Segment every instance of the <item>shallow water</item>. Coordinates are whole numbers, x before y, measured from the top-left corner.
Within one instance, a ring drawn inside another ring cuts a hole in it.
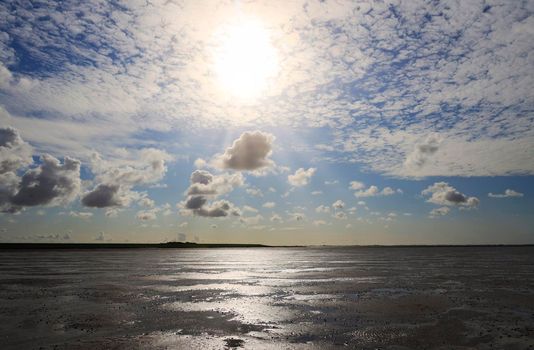
[[[534,349],[534,247],[485,247],[361,248],[290,248],[156,249],[0,251],[0,337],[2,348],[22,349],[31,348],[87,349],[104,348],[129,349],[197,348],[201,349],[244,348],[321,349],[343,347],[363,349],[451,349]]]

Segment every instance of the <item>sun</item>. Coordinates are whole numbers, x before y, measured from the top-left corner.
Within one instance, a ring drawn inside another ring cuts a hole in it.
[[[226,26],[216,33],[217,43],[214,52],[214,65],[215,75],[220,88],[228,95],[241,100],[254,100],[261,96],[267,89],[270,81],[276,76],[278,69],[277,53],[271,41],[270,34],[260,21],[253,19],[245,19]]]

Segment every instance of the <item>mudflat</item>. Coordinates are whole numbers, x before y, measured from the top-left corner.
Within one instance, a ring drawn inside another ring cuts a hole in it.
[[[236,348],[265,349],[327,349],[331,348],[384,349],[534,349],[534,247],[324,247],[320,248],[232,248],[188,249],[0,250],[0,340],[2,349],[213,349]]]

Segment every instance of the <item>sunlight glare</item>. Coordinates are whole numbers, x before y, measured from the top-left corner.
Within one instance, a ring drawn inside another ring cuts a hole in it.
[[[243,100],[253,100],[259,97],[267,88],[271,79],[277,74],[278,66],[276,51],[271,43],[269,32],[258,20],[244,20],[228,26],[218,33],[218,40],[219,44],[215,51],[215,71],[218,82],[223,90],[233,97]]]

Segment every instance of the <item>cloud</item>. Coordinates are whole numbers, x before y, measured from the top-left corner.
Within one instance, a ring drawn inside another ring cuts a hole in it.
[[[161,210],[158,208],[155,208],[147,210],[142,210],[137,212],[136,217],[138,220],[147,221],[153,220],[157,219],[157,213]]]
[[[84,206],[90,207],[103,208],[117,206],[128,206],[132,200],[128,196],[123,194],[119,195],[121,187],[117,184],[114,185],[98,184],[93,190],[86,192],[83,196],[81,201]]]
[[[252,196],[259,197],[263,197],[263,194],[261,190],[257,188],[248,188],[247,187],[246,192]]]
[[[244,176],[240,173],[214,175],[204,170],[195,170],[190,177],[190,185],[186,192],[186,200],[178,204],[178,207],[194,215],[204,217],[216,217],[241,216],[241,211],[232,203],[226,200],[213,201],[220,196],[229,193],[236,187],[244,186]],[[208,200],[212,200],[211,204]]]
[[[317,226],[326,225],[327,223],[326,221],[322,220],[315,220],[314,222],[313,220],[313,225]]]
[[[315,211],[318,213],[329,213],[330,211],[330,207],[323,205],[321,205],[317,207],[316,206]]]
[[[97,184],[93,189],[84,193],[82,197],[82,204],[88,207],[104,208],[111,207],[127,207],[133,202],[139,200],[148,201],[138,192],[133,190],[134,187],[155,183],[161,180],[165,174],[167,170],[166,162],[173,159],[169,154],[164,151],[152,148],[147,148],[134,151],[122,150],[120,158],[111,160],[103,160],[98,153],[93,154],[91,160],[92,170],[96,173],[95,180]]]
[[[445,206],[444,207],[440,207],[438,208],[432,209],[428,216],[431,218],[433,218],[446,215],[450,212],[450,208]]]
[[[332,204],[332,207],[335,209],[343,209],[345,205],[345,204],[342,200],[338,200],[336,201]]]
[[[246,205],[242,207],[244,212],[249,212],[256,213],[259,211],[256,208]]]
[[[282,223],[283,221],[281,217],[277,214],[273,214],[270,219],[271,222],[277,222]]]
[[[392,195],[396,193],[401,193],[403,192],[399,189],[395,190],[390,187],[386,187],[381,190],[376,186],[372,185],[367,188],[368,189],[363,189],[359,190],[354,193],[355,197],[359,198],[362,197],[386,196],[388,196]]]
[[[448,206],[461,206],[465,208],[473,208],[477,207],[479,203],[479,199],[475,197],[469,197],[461,193],[447,183],[445,182],[437,182],[420,192],[424,196],[430,196],[427,202],[439,205]]]
[[[338,182],[340,181],[336,180],[327,181],[329,180],[323,182],[325,183],[323,184],[328,185],[334,185],[340,183]]]
[[[30,165],[33,163],[32,156],[32,147],[24,141],[16,129],[9,127],[0,127],[0,174],[4,174],[10,172],[15,172],[19,169]]]
[[[275,163],[270,158],[272,151],[272,147],[275,137],[271,134],[257,131],[245,132],[237,139],[233,143],[230,147],[226,149],[224,153],[216,158],[216,164],[223,169],[230,169],[243,171],[256,171],[273,167]]]
[[[524,195],[524,194],[507,188],[503,194],[498,194],[488,193],[488,197],[495,198],[502,198],[519,197],[523,197]]]
[[[350,182],[350,186],[349,188],[353,190],[360,190],[364,188],[365,187],[364,183],[357,181],[352,181]]]
[[[193,214],[203,217],[216,217],[237,216],[241,216],[241,211],[230,202],[225,200],[218,200],[220,201],[215,201],[205,207],[204,205],[199,208],[193,210]]]
[[[407,156],[405,163],[405,166],[418,168],[423,167],[432,156],[438,151],[441,140],[437,135],[429,135],[424,141],[416,145],[414,151]]]
[[[86,212],[70,211],[69,214],[70,216],[79,218],[84,219],[92,218],[93,214],[92,212]]]
[[[290,175],[288,177],[288,183],[295,187],[300,187],[304,186],[308,184],[311,178],[315,173],[316,172],[316,168],[310,168],[306,170],[304,168],[300,168],[294,173],[296,174]]]
[[[262,205],[265,208],[274,208],[276,205],[276,203],[272,202],[267,202]]]
[[[340,211],[336,212],[333,216],[335,218],[339,220],[343,220],[347,219],[347,216],[345,212]]]
[[[323,192],[321,191],[312,191],[311,194],[314,195],[314,196],[323,194]]]
[[[64,205],[74,200],[79,194],[81,184],[80,177],[80,161],[69,157],[65,157],[63,164],[53,156],[47,155],[41,156],[41,163],[37,168],[28,170],[22,177],[19,186],[18,190],[11,199],[11,203],[16,206],[26,206],[47,205],[51,206]]]

